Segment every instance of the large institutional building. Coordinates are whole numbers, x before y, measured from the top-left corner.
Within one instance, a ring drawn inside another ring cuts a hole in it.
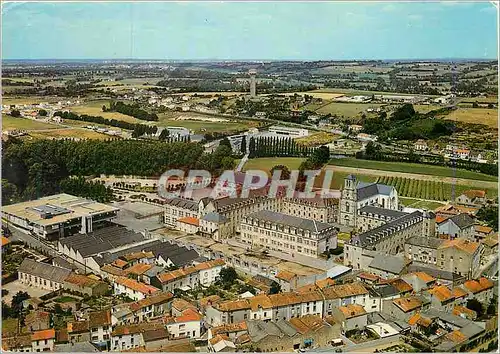
[[[397,210],[399,209],[399,201],[397,192],[394,187],[376,183],[366,183],[358,181],[355,176],[349,175],[344,182],[344,187],[341,193],[339,223],[346,226],[357,227],[356,223],[358,212],[362,207],[369,206],[376,206],[384,209]]]

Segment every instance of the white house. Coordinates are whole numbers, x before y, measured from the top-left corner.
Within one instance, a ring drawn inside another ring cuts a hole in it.
[[[141,283],[133,279],[122,277],[118,277],[113,280],[113,289],[115,295],[124,295],[134,300],[141,300],[159,291],[159,289],[152,286]]]
[[[203,317],[202,315],[192,308],[188,308],[182,312],[182,315],[177,317],[170,317],[165,319],[165,323],[167,327],[169,333],[172,338],[187,337],[193,339],[199,339],[201,336],[201,324]]]

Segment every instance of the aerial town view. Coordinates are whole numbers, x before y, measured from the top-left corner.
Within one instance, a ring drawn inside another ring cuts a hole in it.
[[[2,111],[1,224],[1,350],[7,352],[353,352],[498,352],[498,2],[111,2],[3,2],[2,11],[1,107]]]

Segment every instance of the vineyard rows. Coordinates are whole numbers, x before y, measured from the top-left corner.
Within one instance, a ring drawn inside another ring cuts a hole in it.
[[[398,192],[398,195],[404,197],[425,199],[427,200],[446,201],[452,199],[452,184],[442,182],[426,180],[420,180],[408,178],[383,176],[378,178],[377,183],[379,183],[394,186]],[[457,186],[455,188],[455,196],[458,197],[464,190],[469,189],[465,186]]]

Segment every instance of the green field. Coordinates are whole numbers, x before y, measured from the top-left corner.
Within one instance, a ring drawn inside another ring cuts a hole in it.
[[[438,181],[422,180],[409,178],[395,177],[390,177],[382,177],[378,178],[377,182],[383,184],[394,186],[400,196],[410,198],[415,198],[438,201],[448,201],[452,200],[453,188],[452,184]],[[458,197],[462,192],[472,188],[469,186],[459,185],[455,185],[455,197]],[[488,198],[492,198],[498,194],[498,189],[491,189],[483,188],[487,193]],[[413,204],[412,207],[416,207]]]
[[[346,118],[360,116],[364,113],[366,114],[366,110],[369,108],[377,108],[383,105],[379,104],[348,103],[338,102],[333,102],[316,110],[315,112],[321,114],[330,114],[340,116],[342,116]],[[305,109],[308,109],[306,105]]]
[[[58,128],[57,125],[37,121],[25,118],[16,118],[6,115],[2,115],[2,130],[41,130]]]
[[[184,127],[195,132],[195,133],[200,134],[212,132],[227,132],[243,130],[258,126],[260,122],[249,120],[237,120],[221,117],[224,121],[211,121],[208,119],[219,119],[216,117],[206,116],[194,114],[181,114],[163,113],[158,115],[159,117],[158,126],[167,126]],[[172,117],[177,116],[176,119]]]
[[[406,198],[400,198],[400,202],[406,207],[416,208],[421,209],[434,210],[439,207],[444,205],[445,204],[440,202],[434,201],[424,201],[416,199]]]
[[[498,128],[498,109],[480,108],[464,108],[460,107],[449,114],[446,119],[460,122],[478,124],[483,124],[488,126],[492,128]]]
[[[146,123],[146,122],[127,115],[116,112],[102,112],[102,106],[105,105],[109,108],[109,100],[96,100],[85,102],[80,105],[71,107],[70,110],[75,113],[81,115],[83,114],[95,116],[101,116],[108,119],[114,119],[128,122],[133,123]]]
[[[70,128],[65,129],[60,129],[49,131],[33,132],[28,134],[34,138],[45,139],[61,139],[65,138],[84,139],[88,139],[105,140],[110,139],[114,137],[89,130],[84,129]]]
[[[272,157],[268,158],[257,158],[249,159],[244,166],[243,171],[254,170],[263,170],[269,172],[274,166],[278,165],[282,165],[286,166],[291,170],[298,170],[301,163],[305,160],[304,158],[286,157],[277,157],[273,158]]]
[[[391,162],[367,160],[361,160],[353,158],[345,158],[341,159],[334,159],[330,160],[329,164],[339,166],[387,171],[409,173],[448,177],[452,177],[475,180],[490,181],[498,181],[498,177],[471,171],[456,169],[455,177],[452,168],[446,167],[420,164],[400,162]]]

